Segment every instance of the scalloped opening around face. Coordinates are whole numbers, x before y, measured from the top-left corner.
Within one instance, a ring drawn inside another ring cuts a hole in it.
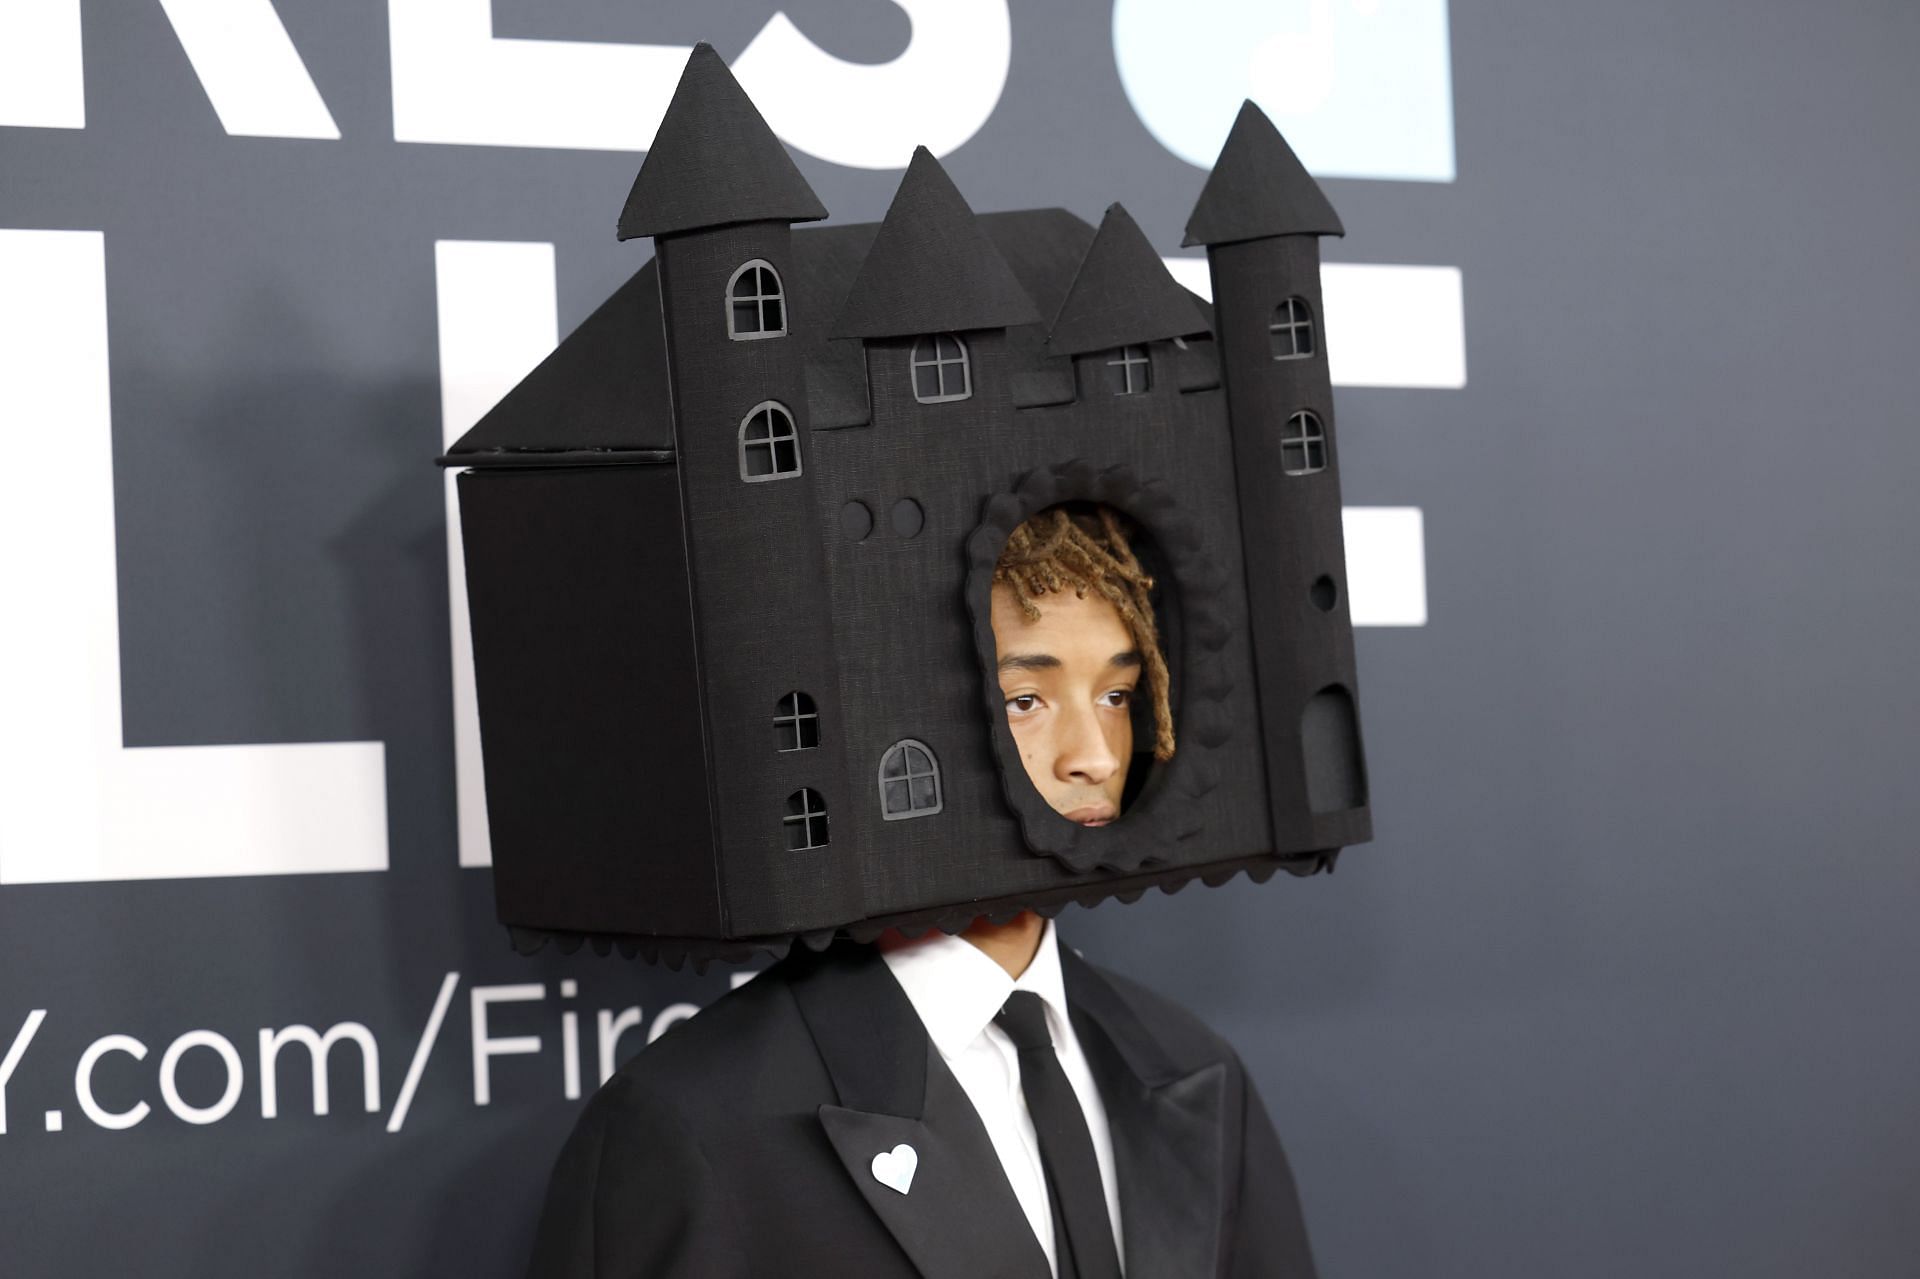
[[[1045,506],[1015,527],[997,550],[991,605],[993,651],[982,656],[998,677],[1008,733],[997,745],[1018,752],[1018,760],[1001,760],[1010,777],[1024,776],[1039,798],[1060,820],[1092,831],[1123,824],[1149,793],[1178,748],[1181,655],[1178,593],[1166,556],[1149,530],[1117,507],[1086,500]]]
[[[1190,859],[1207,827],[1211,795],[1220,784],[1219,752],[1232,740],[1234,681],[1222,655],[1233,625],[1231,586],[1203,528],[1204,512],[1183,510],[1167,484],[1144,478],[1126,465],[1100,466],[1077,458],[1028,471],[983,505],[981,521],[967,540],[965,596],[982,677],[982,704],[1005,803],[1018,822],[1026,848],[1076,875],[1127,873]],[[1035,787],[1008,722],[991,619],[993,578],[1012,533],[1028,518],[1053,506],[1077,502],[1103,503],[1125,513],[1146,534],[1147,568],[1159,579],[1161,594],[1151,601],[1171,670],[1169,705],[1179,728],[1171,761],[1156,761],[1133,794],[1122,788],[1113,822],[1092,828],[1062,816]]]

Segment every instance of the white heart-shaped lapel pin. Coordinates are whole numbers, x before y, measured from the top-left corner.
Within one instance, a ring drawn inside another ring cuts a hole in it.
[[[910,1144],[897,1144],[891,1151],[875,1154],[871,1164],[872,1173],[880,1183],[904,1195],[908,1194],[917,1168],[918,1154]]]

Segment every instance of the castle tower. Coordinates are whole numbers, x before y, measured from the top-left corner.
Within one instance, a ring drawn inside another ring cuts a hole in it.
[[[1193,297],[1172,278],[1163,261],[1122,204],[1109,205],[1051,325],[1046,343],[1051,354],[1075,356],[1114,349],[1126,345],[1204,333],[1208,326]]]
[[[917,147],[834,324],[833,336],[869,340],[908,337],[930,333],[1002,329],[1040,320],[1031,300],[939,162],[925,147]]]
[[[847,782],[841,709],[818,521],[804,360],[794,336],[827,321],[796,288],[790,224],[822,219],[827,212],[719,56],[703,43],[695,48],[618,222],[620,239],[653,236],[659,276],[684,535],[698,651],[715,656],[698,674],[723,926],[732,937],[766,933],[844,902],[855,866],[849,847],[835,848],[835,815],[853,800]]]
[[[1184,244],[1205,244],[1210,267],[1219,353],[1233,441],[1250,625],[1256,633],[1289,636],[1292,645],[1256,647],[1258,700],[1267,746],[1268,796],[1276,847],[1334,849],[1371,838],[1364,763],[1359,734],[1332,399],[1325,344],[1318,237],[1345,233],[1329,202],[1267,117],[1249,101],[1238,116],[1189,221]]]

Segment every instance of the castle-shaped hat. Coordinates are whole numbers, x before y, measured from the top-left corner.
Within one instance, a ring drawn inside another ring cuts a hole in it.
[[[656,254],[441,459],[457,467],[498,911],[523,950],[556,938],[675,962],[940,925],[1229,878],[1325,868],[1340,848],[1369,838],[1317,237],[1342,231],[1323,193],[1254,105],[1242,109],[1187,228],[1211,264],[1212,305],[1179,286],[1124,208],[1111,206],[1097,229],[1059,208],[975,215],[932,154],[917,150],[882,223],[795,228],[827,213],[718,55],[697,46],[618,221],[620,237],[652,236]],[[996,562],[1016,526],[1050,506],[1099,502],[1126,514],[1156,578],[1178,753],[1136,761],[1143,779],[1117,822],[1093,828],[1059,816],[1028,779],[1006,722],[988,606]]]

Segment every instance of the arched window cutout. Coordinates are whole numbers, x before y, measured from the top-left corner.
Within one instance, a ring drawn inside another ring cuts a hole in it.
[[[1365,807],[1368,801],[1355,707],[1350,692],[1341,685],[1329,685],[1313,695],[1302,712],[1301,733],[1309,809],[1316,813],[1330,813]]]
[[[788,409],[776,402],[768,401],[757,405],[741,424],[739,435],[739,462],[741,479],[748,482],[759,482],[798,476],[802,470],[797,433]]]
[[[816,748],[819,744],[820,738],[817,712],[812,698],[804,692],[794,691],[779,698],[773,722],[776,730],[777,751],[786,752]]]
[[[1105,361],[1107,388],[1115,395],[1139,394],[1148,391],[1151,383],[1151,366],[1147,347],[1140,345],[1128,345],[1109,352]]]
[[[943,809],[943,796],[938,764],[930,749],[918,740],[907,739],[896,743],[885,752],[878,773],[878,782],[883,820],[892,821],[935,815]]]
[[[1326,464],[1326,439],[1324,427],[1317,415],[1309,411],[1303,410],[1292,415],[1285,424],[1281,439],[1281,452],[1283,469],[1287,475],[1303,475],[1324,471]]]
[[[804,788],[793,793],[788,797],[783,823],[786,850],[801,851],[825,847],[828,843],[828,818],[824,800],[818,792],[810,788]]]
[[[1286,299],[1277,306],[1269,326],[1273,359],[1278,360],[1302,359],[1314,355],[1314,335],[1311,311],[1303,298],[1295,296]]]
[[[910,363],[915,398],[923,404],[964,400],[971,396],[970,361],[966,346],[956,334],[947,333],[924,336],[916,340],[912,349]]]
[[[781,336],[787,332],[783,288],[779,275],[772,265],[763,259],[754,259],[744,264],[735,271],[728,283],[728,334],[734,340],[753,340]]]

